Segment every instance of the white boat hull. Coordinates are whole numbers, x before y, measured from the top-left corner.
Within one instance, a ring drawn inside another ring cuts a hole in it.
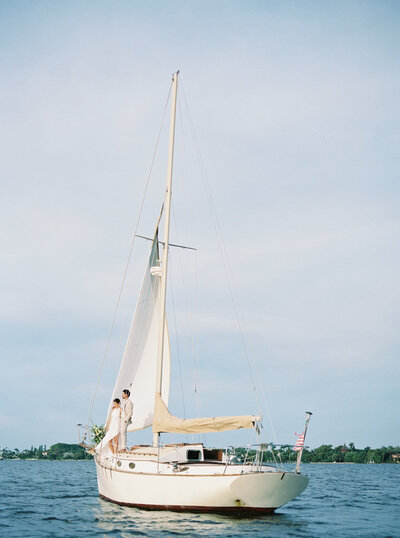
[[[300,474],[279,471],[269,472],[249,472],[245,474],[213,474],[204,474],[208,470],[204,466],[199,474],[191,474],[190,465],[185,474],[181,473],[161,472],[157,473],[133,472],[103,465],[96,461],[98,485],[100,496],[105,499],[122,505],[138,507],[145,509],[183,511],[241,513],[255,512],[260,513],[271,512],[298,496],[308,486],[308,478]]]

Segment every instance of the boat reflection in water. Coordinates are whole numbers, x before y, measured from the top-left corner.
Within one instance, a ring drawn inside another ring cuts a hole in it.
[[[252,517],[212,514],[179,513],[167,511],[150,511],[121,506],[99,499],[99,506],[93,509],[93,516],[95,520],[95,526],[101,534],[119,534],[123,536],[137,535],[152,536],[197,536],[201,535],[208,536],[241,536],[245,535],[264,536],[274,536],[276,532],[281,536],[289,534],[297,530],[304,530],[305,522],[300,522],[294,515],[276,513]]]

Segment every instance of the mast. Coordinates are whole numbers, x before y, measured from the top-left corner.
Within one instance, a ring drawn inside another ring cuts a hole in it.
[[[164,347],[165,325],[166,313],[165,309],[166,301],[167,275],[170,220],[171,199],[172,179],[174,150],[175,132],[176,107],[178,80],[179,70],[173,74],[172,83],[172,93],[171,112],[169,142],[168,162],[167,179],[167,185],[164,206],[165,211],[164,234],[164,240],[163,253],[161,265],[161,279],[160,312],[161,311],[158,347],[156,387],[156,394],[161,396],[162,382],[163,357]],[[153,433],[153,446],[158,446],[159,442],[159,433]]]

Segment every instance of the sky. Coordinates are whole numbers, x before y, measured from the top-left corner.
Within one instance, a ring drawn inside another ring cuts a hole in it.
[[[0,3],[0,175],[1,179],[0,320],[0,447],[25,448],[34,445],[77,441],[76,424],[87,421],[106,345],[130,244],[161,123],[161,137],[139,228],[143,235],[153,234],[165,188],[169,110],[164,113],[172,72],[181,70],[177,128],[171,242],[197,247],[197,252],[172,249],[168,309],[173,357],[170,408],[177,416],[244,414],[263,411],[265,440],[292,444],[304,425],[305,411],[313,411],[306,443],[313,446],[354,442],[357,447],[400,444],[400,401],[399,186],[400,4],[392,1],[184,1],[83,1],[4,1]],[[146,262],[148,244],[137,240],[94,405],[93,420],[103,424]],[[247,430],[208,436],[203,440],[216,447],[255,442]],[[132,442],[150,441],[149,431],[132,437]]]

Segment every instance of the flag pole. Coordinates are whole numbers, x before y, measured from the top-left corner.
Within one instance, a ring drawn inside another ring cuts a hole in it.
[[[307,411],[306,413],[306,417],[304,433],[303,443],[300,450],[297,455],[296,470],[295,468],[296,473],[300,473],[300,469],[302,456],[305,440],[308,427],[308,424],[310,420],[312,413]]]

